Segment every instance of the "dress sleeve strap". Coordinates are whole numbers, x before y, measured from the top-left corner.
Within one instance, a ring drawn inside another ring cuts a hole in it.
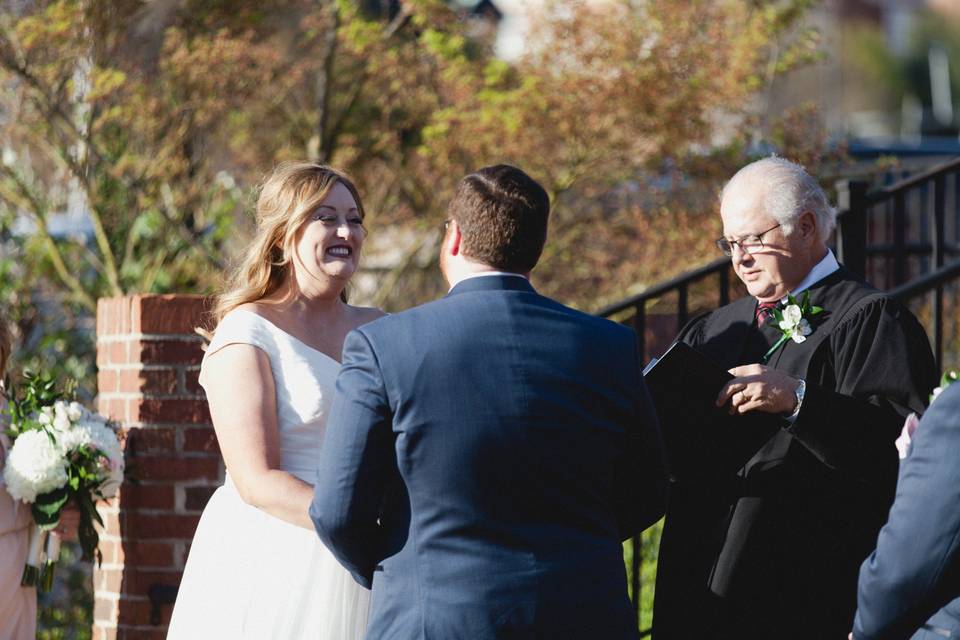
[[[232,344],[247,344],[266,350],[269,343],[268,335],[264,320],[255,313],[243,310],[234,310],[223,317],[216,329],[213,337],[206,350],[205,359],[225,347]]]

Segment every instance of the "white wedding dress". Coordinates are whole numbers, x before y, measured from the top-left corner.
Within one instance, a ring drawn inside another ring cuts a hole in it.
[[[217,489],[204,510],[190,550],[168,632],[168,640],[229,639],[279,639],[350,640],[362,638],[366,629],[370,594],[342,568],[314,532],[283,521],[243,502],[228,474],[223,485]],[[257,314],[236,309],[222,318],[203,361],[228,344],[252,344],[268,354],[275,383],[282,468],[312,485],[340,363],[286,333]],[[205,384],[202,364],[199,382]]]

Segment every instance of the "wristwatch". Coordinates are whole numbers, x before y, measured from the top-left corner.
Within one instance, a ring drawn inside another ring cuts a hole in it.
[[[806,384],[804,379],[799,379],[798,384],[795,390],[796,405],[794,411],[787,417],[790,422],[794,421],[799,413],[804,397],[806,388]]]

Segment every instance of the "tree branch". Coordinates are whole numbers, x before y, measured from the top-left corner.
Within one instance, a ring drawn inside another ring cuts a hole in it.
[[[346,105],[325,138],[321,137],[321,146],[326,139],[326,145],[321,147],[321,152],[325,158],[329,158],[333,152],[347,118],[351,113],[356,104],[368,78],[368,65],[363,64]],[[410,20],[413,13],[407,4],[402,4],[400,10],[397,14],[385,28],[380,37],[383,42],[387,41],[397,34]],[[339,25],[339,12],[337,20]]]
[[[29,209],[36,219],[38,231],[42,238],[48,255],[58,276],[82,306],[91,311],[96,311],[96,302],[87,292],[78,278],[74,276],[66,265],[60,250],[47,227],[47,207],[43,202],[18,175],[6,166],[0,165],[0,173],[7,176],[15,186],[21,197],[21,201],[17,203],[6,194],[0,193],[0,197],[3,197],[15,207],[26,203]]]
[[[333,137],[328,132],[330,117],[330,96],[331,98],[336,53],[337,37],[340,25],[340,14],[337,5],[331,2],[332,22],[323,39],[321,56],[323,63],[316,84],[316,101],[318,112],[317,136],[319,140],[318,151],[318,162],[329,162],[333,149],[332,141]]]
[[[408,251],[404,253],[398,265],[389,271],[383,278],[380,285],[373,297],[373,305],[377,307],[382,307],[391,291],[395,288],[401,278],[409,269],[414,263],[416,257],[423,248],[429,243],[435,242],[436,238],[435,234],[427,233],[423,233],[419,239]]]

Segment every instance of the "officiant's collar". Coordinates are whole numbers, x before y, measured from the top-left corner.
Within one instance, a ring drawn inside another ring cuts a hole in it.
[[[795,298],[821,280],[834,273],[839,269],[839,264],[832,250],[828,249],[824,258],[814,266],[797,287],[791,290],[790,294]],[[786,304],[788,299],[786,296],[781,299],[781,303]]]

